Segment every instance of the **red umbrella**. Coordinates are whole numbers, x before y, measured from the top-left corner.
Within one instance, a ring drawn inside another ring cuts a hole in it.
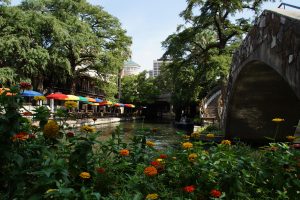
[[[68,96],[62,93],[53,93],[47,96],[45,97],[49,99],[63,100],[67,98],[68,98]]]

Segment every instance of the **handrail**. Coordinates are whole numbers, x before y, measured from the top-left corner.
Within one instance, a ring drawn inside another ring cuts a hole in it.
[[[285,8],[285,6],[292,7],[293,8],[300,9],[300,7],[289,4],[285,3],[281,3],[278,7],[279,8],[281,8],[282,5],[284,10]]]

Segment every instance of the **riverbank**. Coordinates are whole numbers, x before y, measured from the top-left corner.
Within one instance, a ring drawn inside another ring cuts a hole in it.
[[[112,123],[120,122],[125,121],[143,120],[144,118],[144,116],[141,116],[137,117],[114,117],[96,118],[88,118],[72,120],[68,120],[66,121],[69,126],[75,127],[79,127],[83,125],[96,125]],[[34,121],[36,122],[33,122],[34,125],[38,125],[38,121]]]

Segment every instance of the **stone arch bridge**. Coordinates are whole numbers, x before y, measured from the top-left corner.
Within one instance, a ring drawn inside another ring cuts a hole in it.
[[[243,141],[258,143],[264,143],[267,141],[266,137],[275,138],[275,133],[277,140],[284,140],[287,135],[293,135],[300,118],[300,12],[280,9],[265,10],[257,20],[254,26],[244,40],[241,46],[234,54],[225,97],[225,101],[223,113],[223,126],[225,130],[225,136],[230,139],[237,138]],[[272,120],[274,118],[285,118],[284,122],[280,123],[276,134],[276,125]]]

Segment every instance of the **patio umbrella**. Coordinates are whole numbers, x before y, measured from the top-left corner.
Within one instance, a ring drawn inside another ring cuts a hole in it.
[[[89,102],[96,102],[96,100],[94,98],[86,97],[87,98]]]
[[[31,97],[38,96],[43,96],[43,94],[36,91],[30,90],[23,90],[25,91],[21,92],[21,96]]]
[[[46,96],[46,98],[50,99],[61,100],[65,100],[68,96],[62,93],[53,93],[51,94]]]
[[[95,99],[97,103],[103,102],[103,100],[98,98],[95,98]]]
[[[50,99],[50,104],[51,112],[54,112],[54,100],[63,100],[67,98],[67,95],[66,95],[62,93],[53,93],[51,94],[46,96],[46,98]]]
[[[63,100],[75,101],[79,101],[81,99],[77,96],[73,95],[67,95],[67,98]]]
[[[119,107],[124,107],[124,104],[120,103],[115,103],[114,106]]]
[[[101,106],[112,105],[112,102],[110,101],[104,101],[100,103],[99,102],[99,106]]]
[[[77,97],[79,97],[79,101],[88,102],[88,99],[84,97],[80,96]]]
[[[124,106],[130,108],[134,108],[136,106],[132,104],[124,104]]]

